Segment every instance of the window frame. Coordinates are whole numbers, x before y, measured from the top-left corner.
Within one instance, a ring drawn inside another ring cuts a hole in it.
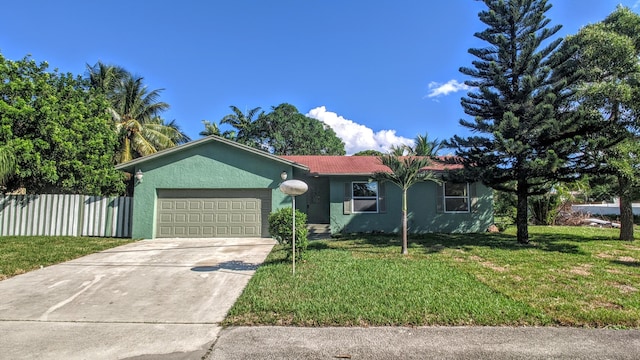
[[[380,211],[380,184],[376,181],[351,181],[351,213],[360,214],[378,214]],[[370,184],[375,183],[376,185],[375,196],[355,196],[354,185],[357,184]],[[355,200],[375,200],[376,211],[362,211],[356,210],[355,205]]]
[[[443,200],[443,207],[444,213],[457,214],[465,214],[471,212],[471,205],[470,183],[465,181],[466,189],[466,196],[459,196],[447,195],[447,184],[464,184],[462,183],[447,182],[443,182],[443,192],[442,190],[443,197],[442,202]],[[463,211],[457,210],[453,211],[447,209],[447,199],[462,199],[466,201],[467,209]]]

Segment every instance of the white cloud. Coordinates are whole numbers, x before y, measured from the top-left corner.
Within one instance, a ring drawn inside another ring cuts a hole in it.
[[[347,119],[334,112],[327,111],[325,106],[321,106],[310,110],[306,115],[307,116],[321,121],[333,129],[338,137],[345,143],[346,154],[351,155],[360,151],[367,150],[376,150],[384,153],[388,152],[391,147],[404,144],[413,146],[413,140],[396,135],[396,130],[383,130],[376,132],[366,126]]]
[[[472,88],[463,83],[458,82],[458,81],[454,79],[443,84],[435,82],[429,83],[428,87],[430,91],[426,96],[430,98],[445,95],[456,92],[466,90],[470,90],[468,89]]]

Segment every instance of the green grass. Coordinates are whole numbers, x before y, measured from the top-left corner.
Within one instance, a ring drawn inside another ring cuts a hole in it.
[[[4,279],[46,266],[62,262],[131,242],[131,239],[106,238],[55,236],[48,237],[44,236],[11,236],[7,237],[0,237],[0,281]]]
[[[251,280],[240,298],[230,311],[223,325],[365,326],[386,325],[533,325],[640,328],[640,243],[615,240],[619,231],[610,229],[531,226],[530,231],[531,245],[518,245],[515,239],[515,228],[504,234],[436,234],[410,237],[410,256],[399,255],[400,245],[397,237],[363,236],[324,241],[312,241],[305,260],[297,264],[295,277],[291,273],[291,264],[285,260],[285,251],[277,246]]]

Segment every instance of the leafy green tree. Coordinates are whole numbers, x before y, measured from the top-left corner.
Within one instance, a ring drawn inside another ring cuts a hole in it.
[[[229,136],[224,137],[231,138],[240,143],[251,146],[256,146],[256,141],[253,129],[254,129],[254,124],[256,120],[256,116],[260,117],[264,114],[261,110],[261,107],[254,108],[244,113],[238,108],[232,105],[230,107],[233,113],[225,116],[220,120],[220,124],[227,124],[236,129],[234,138],[231,133],[227,133]]]
[[[460,72],[473,78],[464,82],[473,89],[461,101],[465,113],[473,117],[474,121],[460,120],[460,124],[475,134],[468,137],[454,136],[445,146],[455,149],[457,157],[465,167],[466,176],[480,180],[492,188],[517,194],[517,239],[519,243],[528,243],[528,197],[547,193],[555,183],[574,179],[586,165],[586,156],[583,150],[584,140],[606,126],[593,114],[572,106],[573,88],[581,73],[566,71],[563,67],[575,53],[575,47],[557,51],[562,39],[551,40],[561,26],[548,26],[551,21],[544,16],[551,6],[546,0],[484,0],[487,10],[479,12],[479,18],[488,28],[474,35],[489,44],[484,48],[472,48],[468,52],[478,58],[471,67],[461,67]]]
[[[375,150],[362,150],[364,151],[360,151],[352,155],[355,156],[379,156],[383,155],[383,153],[379,151]]]
[[[637,115],[640,108],[640,16],[629,9],[620,6],[602,22],[585,26],[576,35],[568,37],[566,44],[576,46],[579,50],[568,66],[574,69],[580,69],[583,74],[577,95],[582,105],[601,117],[603,122],[621,123],[617,135],[628,139],[616,146],[605,148],[594,145],[589,153],[594,157],[596,177],[613,177],[613,181],[595,179],[596,182],[607,183],[620,200],[621,240],[634,240],[632,203],[633,196],[640,184],[640,146],[638,142],[638,120]],[[612,137],[610,133],[603,136],[608,139]]]
[[[143,77],[135,76],[120,67],[99,63],[91,67],[87,66],[88,70],[88,79],[93,89],[107,98],[110,104],[108,111],[115,125],[115,130],[118,136],[119,144],[115,157],[115,163],[126,162],[138,157],[152,154],[158,151],[172,147],[190,140],[188,136],[180,130],[175,121],[166,123],[159,115],[169,108],[169,104],[159,100],[162,89],[149,90],[143,81]]]
[[[81,78],[68,73],[49,72],[47,63],[37,63],[28,57],[18,61],[11,61],[0,55],[0,141],[9,171],[5,173],[5,187],[8,192],[23,188],[28,193],[74,193],[98,195],[122,194],[125,189],[122,174],[114,169],[112,161],[116,142],[114,130],[106,112],[108,104],[105,98],[87,91],[88,84]]]
[[[408,254],[408,236],[407,213],[408,209],[407,200],[407,193],[409,188],[421,181],[431,181],[440,182],[432,172],[423,169],[430,164],[430,158],[421,156],[409,156],[403,157],[392,154],[379,156],[379,161],[385,166],[387,166],[392,172],[377,172],[373,174],[372,178],[379,182],[390,182],[399,187],[402,191],[402,211],[401,215],[402,227],[402,243],[401,252],[404,256]]]
[[[4,146],[0,146],[0,185],[4,185],[4,182],[11,176],[15,174],[16,164],[15,154],[11,148],[5,144]]]
[[[285,103],[272,108],[272,112],[258,118],[251,127],[252,138],[256,139],[256,146],[277,155],[345,155],[344,144],[330,127],[318,120],[307,117],[302,114],[292,105]]]

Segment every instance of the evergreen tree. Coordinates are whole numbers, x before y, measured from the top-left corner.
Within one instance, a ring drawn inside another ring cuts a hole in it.
[[[460,124],[477,135],[466,137],[455,136],[447,142],[447,146],[455,149],[458,157],[465,166],[466,175],[482,181],[491,188],[517,194],[517,238],[520,243],[529,243],[527,206],[529,196],[546,193],[555,182],[574,179],[587,162],[581,148],[590,134],[594,134],[604,126],[599,118],[572,105],[573,87],[580,73],[568,71],[563,67],[574,54],[575,50],[556,51],[563,39],[551,39],[562,26],[549,26],[550,20],[544,15],[552,6],[545,0],[483,0],[488,9],[479,13],[480,20],[488,26],[486,30],[476,33],[476,37],[488,43],[487,47],[469,49],[469,53],[478,58],[471,67],[461,67],[460,72],[473,78],[464,83],[476,89],[460,100],[465,113],[473,117],[474,121],[460,120]]]
[[[576,45],[579,50],[569,65],[574,69],[580,69],[583,73],[577,97],[582,106],[601,116],[602,120],[620,124],[618,135],[628,139],[615,146],[603,149],[598,146],[588,153],[593,154],[595,167],[597,171],[594,181],[608,185],[620,200],[620,240],[634,240],[632,200],[640,185],[640,148],[637,119],[640,108],[640,16],[629,9],[620,6],[602,22],[583,27],[576,36],[569,36],[565,44]],[[605,136],[611,138],[611,132]]]

